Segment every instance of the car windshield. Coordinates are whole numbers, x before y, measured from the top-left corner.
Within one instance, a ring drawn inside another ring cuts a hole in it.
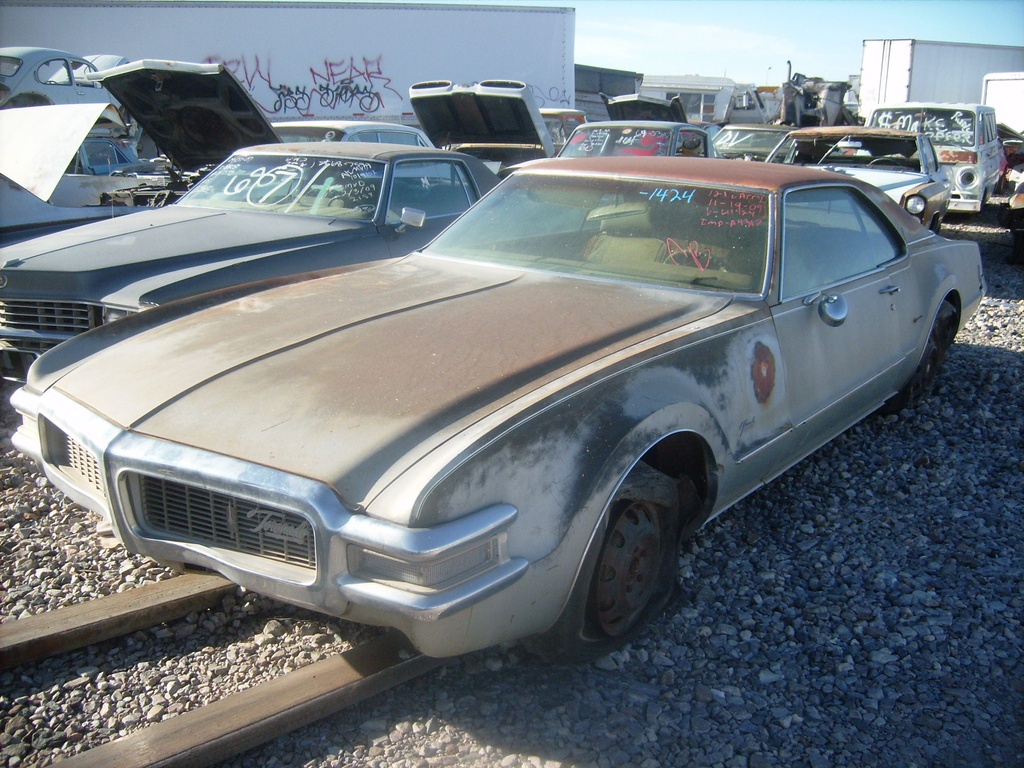
[[[706,186],[652,179],[522,172],[514,174],[458,220],[426,249],[425,253],[558,273],[713,291],[760,293],[764,284],[768,250],[768,193],[762,190]]]
[[[913,137],[838,135],[809,137],[791,135],[782,142],[772,159],[773,162],[806,165],[828,165],[887,167],[920,171],[921,165],[917,142]]]
[[[575,131],[561,152],[560,156],[567,157],[615,156],[625,155],[668,156],[672,150],[672,129],[664,129],[602,126],[590,128],[583,126]]]
[[[766,155],[773,149],[785,135],[787,131],[753,130],[724,128],[714,136],[713,144],[721,155],[729,156],[751,152],[755,152]]]
[[[928,108],[895,107],[878,110],[872,115],[871,126],[925,133],[936,146],[974,147],[976,137],[976,114],[969,109],[957,108]]]
[[[281,214],[365,220],[373,218],[380,199],[385,164],[366,160],[283,154],[277,155],[236,153],[199,182],[176,204],[217,209],[258,211]]]

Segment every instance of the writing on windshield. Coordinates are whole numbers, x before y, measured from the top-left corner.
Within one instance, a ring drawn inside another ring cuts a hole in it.
[[[976,133],[976,114],[970,110],[956,109],[889,108],[874,112],[871,122],[872,126],[924,133],[937,145],[969,147],[974,146]]]
[[[231,158],[205,177],[182,200],[180,204],[236,210],[240,209],[298,215],[309,215],[339,218],[367,219],[372,217],[380,198],[384,167],[382,163],[350,159],[296,156],[240,155]]]

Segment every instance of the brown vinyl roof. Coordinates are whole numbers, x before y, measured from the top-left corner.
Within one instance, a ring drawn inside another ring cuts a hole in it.
[[[556,158],[533,161],[517,166],[517,172],[521,170],[530,172],[591,173],[648,177],[677,181],[686,181],[695,183],[746,186],[771,191],[778,191],[792,186],[817,182],[821,183],[836,182],[858,186],[857,182],[849,177],[810,167],[724,159],[636,156],[616,156],[587,158]]]

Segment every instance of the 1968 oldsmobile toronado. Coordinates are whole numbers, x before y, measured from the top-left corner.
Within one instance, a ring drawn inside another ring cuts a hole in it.
[[[128,549],[165,561],[212,569],[255,591],[353,621],[397,627],[425,654],[446,656],[522,638],[550,658],[581,661],[626,644],[665,603],[676,585],[679,540],[862,418],[883,407],[898,411],[925,396],[955,335],[982,301],[984,281],[976,243],[950,241],[932,233],[878,190],[846,176],[813,169],[704,159],[616,158],[539,160],[522,166],[421,251],[399,260],[159,307],[76,337],[38,358],[13,402],[24,418],[15,440],[71,498],[106,516]]]

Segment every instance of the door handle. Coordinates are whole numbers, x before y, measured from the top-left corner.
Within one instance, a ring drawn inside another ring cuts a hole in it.
[[[900,292],[900,286],[890,285],[883,288],[879,289],[879,294],[887,294],[891,295]]]

